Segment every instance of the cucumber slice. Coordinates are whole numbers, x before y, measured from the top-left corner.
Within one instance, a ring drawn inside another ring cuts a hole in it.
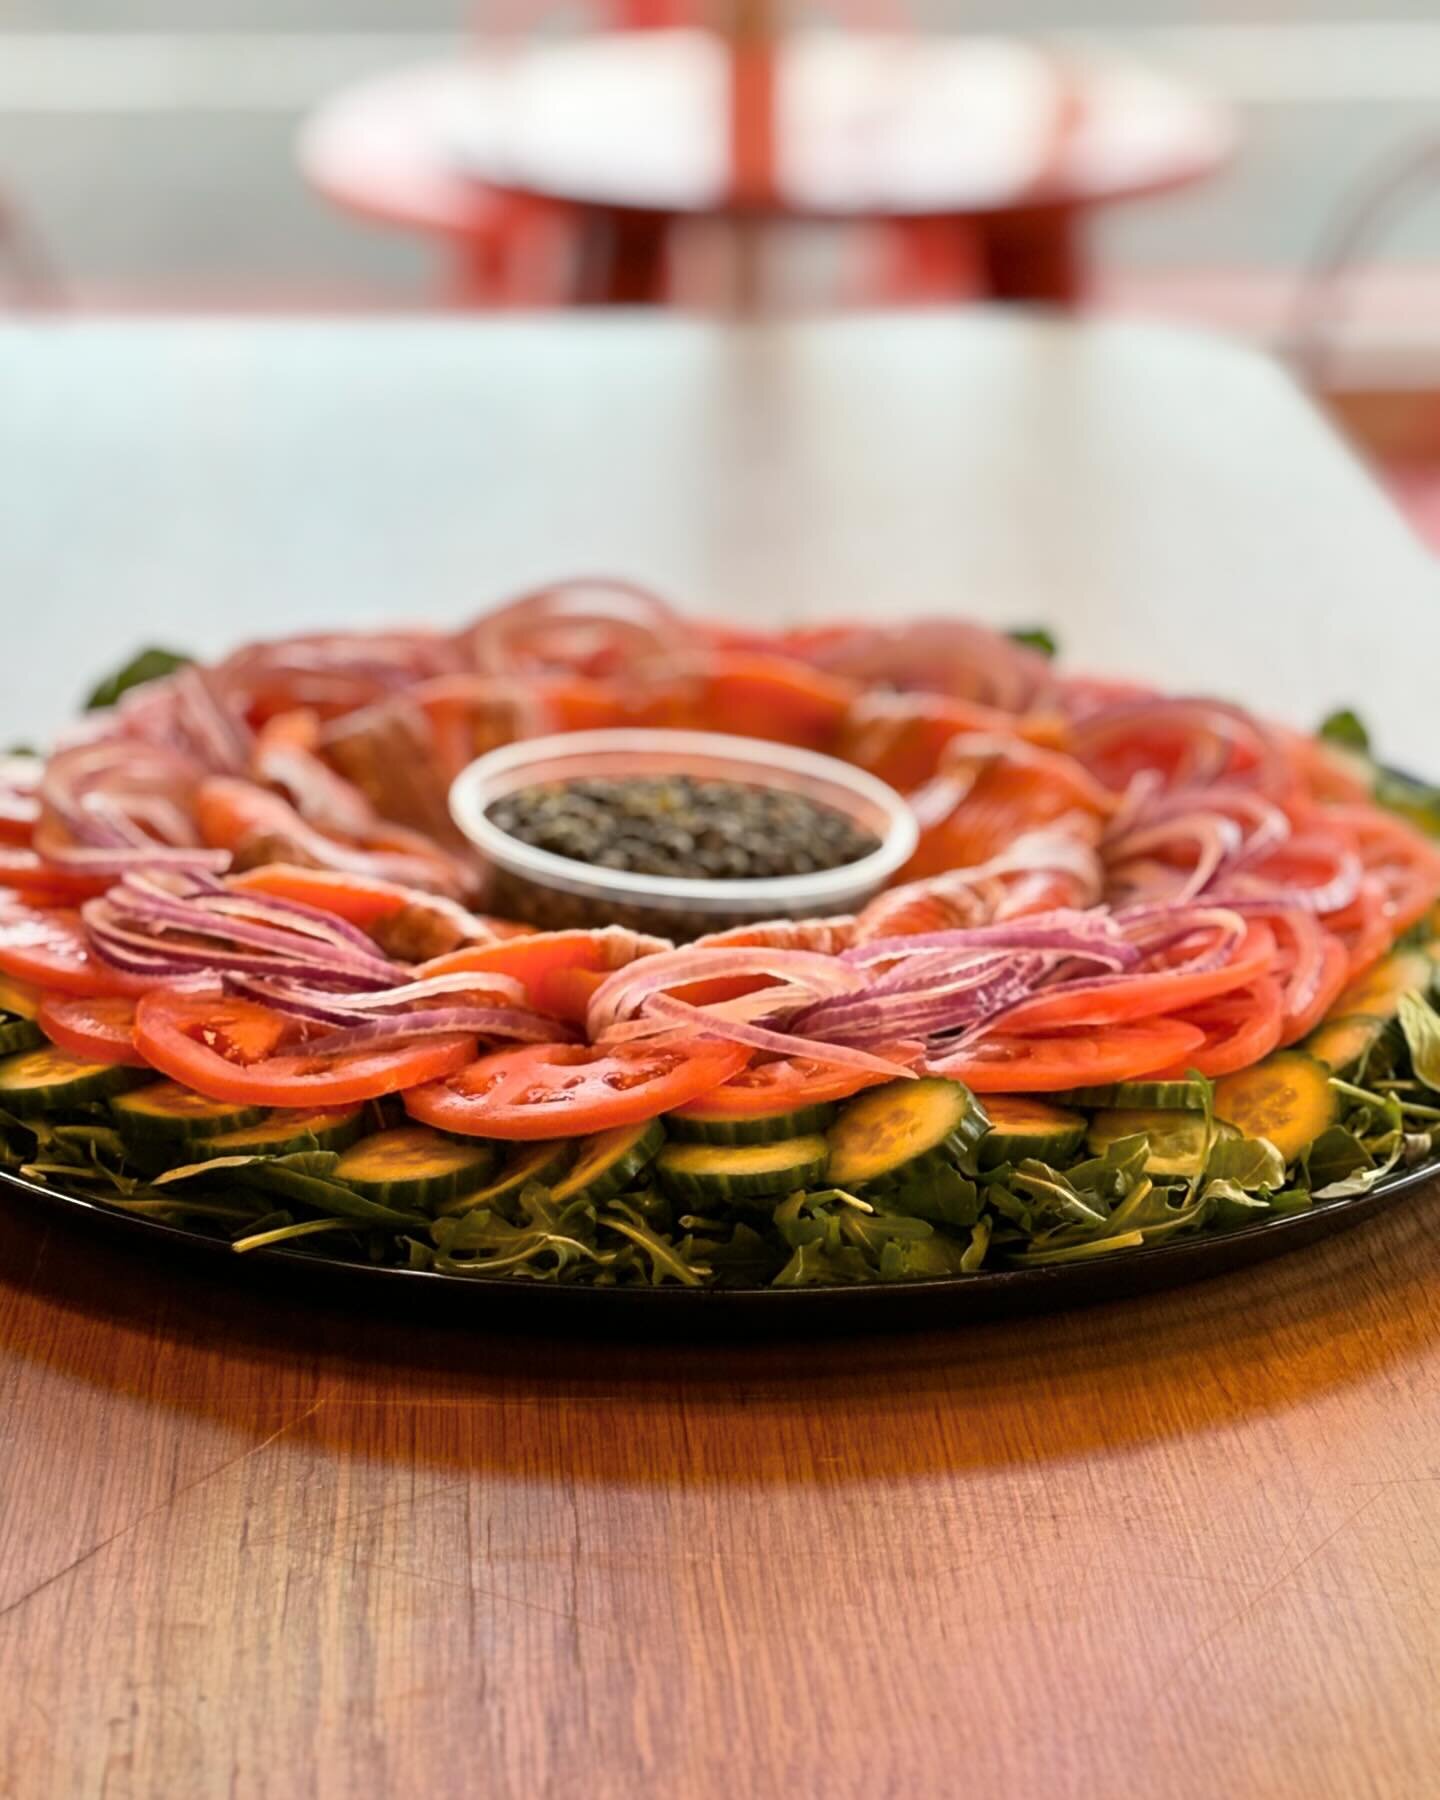
[[[580,1197],[597,1204],[619,1193],[654,1161],[665,1142],[664,1128],[657,1118],[635,1125],[615,1128],[580,1141],[571,1169],[551,1187],[552,1198],[561,1203]]]
[[[781,1197],[824,1181],[830,1152],[825,1136],[812,1134],[785,1140],[747,1145],[670,1144],[659,1154],[655,1166],[660,1185],[674,1197],[709,1204]]]
[[[20,1016],[0,1020],[0,1054],[7,1055],[38,1047],[46,1043],[45,1035],[36,1023]]]
[[[1326,1021],[1359,1014],[1373,1016],[1386,1021],[1397,1017],[1400,999],[1407,993],[1428,994],[1434,979],[1435,966],[1424,949],[1395,949],[1365,971],[1339,995],[1326,1016]]]
[[[898,1081],[865,1091],[846,1103],[828,1134],[830,1148],[829,1181],[833,1186],[852,1191],[880,1192],[913,1184],[931,1169],[957,1167],[965,1161],[988,1129],[988,1117],[970,1090],[961,1083],[932,1077]]]
[[[133,1085],[150,1081],[150,1071],[118,1064],[92,1062],[49,1045],[11,1055],[0,1061],[0,1107],[17,1115],[62,1111],[117,1095]]]
[[[1372,1051],[1390,1027],[1388,1020],[1373,1015],[1354,1014],[1346,1016],[1329,1016],[1313,1031],[1305,1042],[1305,1051],[1335,1074],[1342,1074],[1358,1066]]]
[[[1188,1179],[1202,1172],[1208,1155],[1208,1137],[1204,1113],[1161,1109],[1114,1109],[1096,1112],[1086,1134],[1087,1147],[1093,1155],[1102,1155],[1115,1141],[1144,1133],[1149,1141],[1149,1153],[1144,1168],[1147,1175]]]
[[[0,1011],[15,1018],[34,1021],[38,1015],[39,995],[35,990],[0,974]]]
[[[992,1095],[984,1102],[991,1128],[979,1144],[979,1165],[987,1168],[1029,1157],[1054,1166],[1068,1161],[1084,1140],[1087,1122],[1082,1114],[1024,1096]]]
[[[1064,1097],[1072,1104],[1087,1108],[1203,1111],[1206,1089],[1197,1081],[1184,1080],[1175,1082],[1136,1081],[1074,1090]]]
[[[481,1139],[459,1140],[420,1125],[407,1125],[366,1136],[342,1154],[333,1171],[333,1178],[368,1198],[402,1209],[429,1207],[481,1186],[494,1166],[493,1146]]]
[[[1250,1137],[1264,1137],[1274,1144],[1289,1163],[1294,1162],[1320,1134],[1339,1120],[1339,1100],[1331,1085],[1329,1068],[1303,1051],[1281,1051],[1254,1066],[1220,1079],[1215,1086],[1215,1111],[1218,1117],[1228,1121]]]
[[[145,1070],[138,1072],[146,1084],[111,1100],[111,1110],[122,1131],[138,1137],[183,1141],[195,1138],[208,1138],[257,1123],[265,1116],[262,1108],[216,1101],[172,1081],[153,1081]]]
[[[503,1210],[529,1183],[536,1182],[551,1186],[570,1161],[571,1144],[564,1140],[547,1140],[521,1147],[493,1182],[440,1203],[434,1208],[438,1216],[451,1216],[486,1207]]]
[[[278,1155],[315,1148],[334,1152],[348,1147],[360,1135],[364,1108],[357,1107],[314,1110],[278,1110],[268,1113],[256,1123],[199,1140],[191,1146],[196,1160],[241,1154]]]
[[[836,1109],[832,1103],[801,1106],[791,1110],[745,1116],[708,1114],[699,1105],[668,1115],[665,1122],[669,1136],[678,1141],[737,1145],[779,1141],[825,1131],[834,1120]]]

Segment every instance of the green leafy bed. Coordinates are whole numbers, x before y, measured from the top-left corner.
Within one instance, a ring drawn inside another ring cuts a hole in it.
[[[1331,1078],[1336,1118],[1290,1166],[1267,1138],[1238,1136],[1214,1118],[1212,1084],[1200,1081],[1205,1131],[1197,1171],[1183,1178],[1146,1173],[1153,1146],[1145,1133],[1118,1138],[1097,1155],[1081,1149],[1059,1166],[1029,1158],[985,1168],[981,1144],[970,1143],[914,1183],[876,1195],[825,1187],[770,1200],[707,1204],[703,1213],[664,1193],[648,1167],[618,1197],[558,1201],[547,1186],[532,1181],[500,1207],[449,1197],[432,1212],[378,1202],[335,1179],[339,1155],[316,1147],[278,1156],[231,1156],[189,1163],[126,1138],[102,1102],[63,1116],[24,1119],[0,1112],[0,1161],[30,1179],[97,1199],[115,1210],[204,1230],[243,1253],[268,1246],[461,1276],[501,1277],[601,1285],[798,1286],[884,1282],[1075,1262],[1207,1232],[1222,1232],[1363,1193],[1389,1173],[1429,1162],[1440,1143],[1440,1019],[1429,999],[1410,993],[1347,1079]],[[399,1122],[384,1103],[371,1108],[366,1128],[381,1129]]]

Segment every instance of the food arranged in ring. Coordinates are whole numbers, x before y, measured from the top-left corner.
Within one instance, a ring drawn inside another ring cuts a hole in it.
[[[210,666],[154,651],[112,680],[50,755],[0,767],[0,1165],[127,1213],[187,1224],[248,1251],[269,1246],[467,1276],[601,1285],[801,1286],[957,1277],[1090,1259],[1342,1201],[1439,1152],[1440,795],[1377,766],[1349,713],[1309,737],[1225,702],[1066,673],[1035,641],[948,618],[751,633],[692,619],[625,583],[573,582],[526,596],[461,630],[322,634],[251,645]],[[511,783],[482,818],[559,883],[510,881],[450,814],[450,788],[478,758],[579,733],[634,734],[647,763]],[[853,870],[882,870],[847,909],[804,908]],[[746,739],[728,776],[698,765],[693,749]],[[626,913],[580,894],[589,875],[639,897]]]

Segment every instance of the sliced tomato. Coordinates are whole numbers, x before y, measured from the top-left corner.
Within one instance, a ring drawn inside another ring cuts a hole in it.
[[[32,794],[10,791],[0,784],[0,843],[22,847],[28,846],[40,811],[38,800]]]
[[[36,1022],[53,1044],[91,1061],[144,1067],[147,1061],[134,1042],[136,1000],[125,996],[86,997],[77,995],[47,994],[40,1003]]]
[[[1327,929],[1338,937],[1346,949],[1349,960],[1348,979],[1354,979],[1389,949],[1395,935],[1388,915],[1385,886],[1377,875],[1367,875],[1362,881],[1356,898],[1342,910],[1326,915],[1324,921]]]
[[[156,984],[152,978],[133,976],[112,968],[92,953],[79,912],[63,908],[48,910],[12,901],[0,909],[0,971],[42,989],[88,996],[140,994]]]
[[[103,893],[113,880],[111,876],[102,877],[47,864],[32,848],[0,842],[0,885],[17,891],[38,904],[68,904]]]
[[[606,931],[574,930],[534,933],[495,944],[468,946],[426,962],[416,973],[421,977],[460,972],[500,973],[518,980],[526,987],[532,1008],[553,1018],[582,1022],[591,995],[609,973],[653,949],[665,948],[663,942],[612,927]]]
[[[1232,959],[1222,967],[1191,972],[1162,970],[1091,982],[1077,981],[1040,993],[1016,1007],[1006,1020],[1007,1032],[1026,1035],[1038,1030],[1109,1024],[1178,1012],[1268,974],[1276,955],[1275,939],[1267,926],[1258,922],[1250,924]]]
[[[486,1055],[453,1075],[404,1095],[407,1112],[423,1123],[457,1134],[520,1140],[586,1135],[655,1118],[719,1087],[738,1073],[750,1053],[740,1046],[713,1041],[671,1041],[607,1046],[538,1045]]]
[[[1205,1032],[1198,1026],[1172,1018],[1160,1017],[1106,1025],[1098,1029],[1052,1033],[1022,1037],[998,1033],[977,1043],[971,1051],[939,1059],[930,1065],[933,1071],[962,1081],[979,1093],[1024,1092],[1060,1092],[1071,1088],[1137,1079],[1185,1060],[1205,1042]]]
[[[695,723],[705,730],[761,738],[814,749],[831,748],[838,737],[857,693],[854,684],[782,656],[722,650],[709,661],[695,712]]]
[[[1284,991],[1279,982],[1266,976],[1242,988],[1223,994],[1186,1011],[1182,1020],[1204,1032],[1204,1042],[1174,1064],[1158,1072],[1161,1080],[1182,1080],[1192,1068],[1210,1079],[1232,1073],[1263,1059],[1287,1037]]]
[[[1354,831],[1366,870],[1378,876],[1385,887],[1389,923],[1392,935],[1398,936],[1420,920],[1440,896],[1440,850],[1410,824],[1376,807],[1334,808],[1341,821]]]
[[[1252,911],[1248,916],[1265,924],[1276,938],[1277,949],[1268,971],[1281,985],[1284,1002],[1284,1017],[1280,1043],[1289,1045],[1305,1035],[1324,1016],[1348,979],[1349,959],[1345,946],[1314,914],[1297,905],[1276,904],[1273,908]],[[1186,1017],[1192,1016],[1189,1007],[1178,1010]]]
[[[135,1041],[145,1060],[163,1073],[210,1098],[283,1108],[353,1104],[434,1080],[466,1065],[475,1056],[475,1038],[460,1033],[428,1038],[395,1048],[325,1054],[322,1037],[306,1043],[297,1022],[252,1002],[226,997],[208,997],[161,988],[143,997],[136,1011]]]
[[[840,1100],[888,1078],[882,1075],[793,1056],[750,1065],[707,1094],[674,1109],[681,1115],[702,1110],[705,1115],[733,1118],[792,1111],[805,1106]]]

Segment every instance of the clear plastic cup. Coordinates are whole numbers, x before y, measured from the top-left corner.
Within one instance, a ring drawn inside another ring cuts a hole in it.
[[[822,917],[856,910],[881,889],[914,852],[918,834],[915,818],[901,796],[876,778],[835,759],[763,740],[683,731],[621,729],[563,734],[507,745],[480,758],[460,773],[449,792],[452,816],[489,865],[487,908],[501,916],[552,929],[618,924],[684,941],[732,926],[786,918]],[[671,878],[603,868],[535,848],[501,830],[486,816],[491,805],[519,788],[578,780],[673,775],[732,781],[795,793],[844,813],[879,840],[876,850],[852,863],[814,873],[752,879]]]

